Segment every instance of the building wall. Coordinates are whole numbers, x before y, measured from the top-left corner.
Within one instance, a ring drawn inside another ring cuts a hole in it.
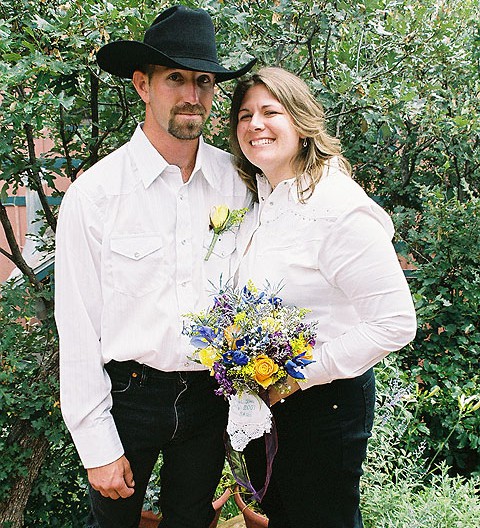
[[[26,241],[25,235],[28,231],[28,223],[26,211],[25,200],[26,191],[25,187],[19,187],[16,193],[8,192],[8,200],[6,204],[7,213],[11,223],[16,239],[23,251]],[[4,282],[15,268],[15,265],[6,257],[0,253],[0,282]],[[35,142],[36,154],[38,156],[49,151],[52,147],[52,142],[47,139],[40,139]],[[70,181],[66,178],[58,178],[56,181],[57,190],[64,191],[68,188]],[[3,228],[0,227],[0,247],[11,254],[5,235]],[[44,185],[44,191],[47,196],[51,197],[52,191],[47,185]]]

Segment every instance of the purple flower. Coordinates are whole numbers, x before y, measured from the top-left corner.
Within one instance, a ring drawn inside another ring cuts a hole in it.
[[[213,363],[214,376],[219,386],[219,388],[215,390],[215,394],[219,396],[228,396],[236,394],[236,390],[234,389],[233,384],[227,377],[227,370],[225,366],[218,362]]]
[[[256,298],[255,294],[250,291],[245,285],[242,291],[242,299],[245,303],[250,304],[256,304],[260,303],[265,295],[265,292],[261,292]]]

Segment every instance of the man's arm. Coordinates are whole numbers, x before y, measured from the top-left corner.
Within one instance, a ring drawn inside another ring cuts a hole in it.
[[[101,275],[101,255],[103,231],[103,217],[95,204],[73,185],[66,194],[61,207],[56,237],[55,282],[55,313],[60,341],[60,368],[61,408],[67,426],[71,433],[83,464],[87,468],[98,468],[118,460],[124,453],[110,410],[112,403],[110,392],[111,387],[110,380],[104,369],[101,348],[101,321],[103,306]]]

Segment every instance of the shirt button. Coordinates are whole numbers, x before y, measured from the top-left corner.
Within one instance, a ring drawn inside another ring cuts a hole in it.
[[[134,257],[138,258],[140,255],[140,253],[139,252],[135,252],[134,255]]]
[[[275,205],[274,204],[273,201],[270,201],[269,204],[271,206]]]
[[[185,245],[187,241],[185,239],[181,241],[181,245]]]
[[[189,367],[190,365],[190,363],[188,362],[184,362],[183,366],[185,367]]]

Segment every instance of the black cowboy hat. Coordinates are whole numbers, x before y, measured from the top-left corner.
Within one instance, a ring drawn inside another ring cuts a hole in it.
[[[248,64],[236,71],[230,71],[219,64],[216,49],[214,28],[210,15],[202,9],[191,9],[180,5],[168,9],[159,14],[145,33],[143,42],[122,40],[110,43],[102,47],[97,54],[97,62],[102,69],[117,76],[128,78],[132,78],[133,72],[141,66],[149,64],[155,64],[170,67],[215,74],[216,83],[239,77],[250,70],[257,59],[251,60]]]

